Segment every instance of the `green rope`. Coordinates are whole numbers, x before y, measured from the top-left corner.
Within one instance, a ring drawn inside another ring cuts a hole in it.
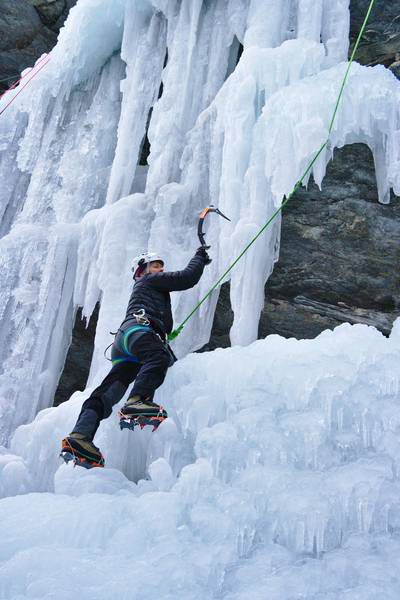
[[[328,131],[328,136],[326,140],[321,146],[299,180],[298,180],[290,194],[286,197],[279,207],[258,232],[250,241],[239,255],[213,285],[207,293],[197,304],[177,328],[169,334],[168,339],[170,341],[174,340],[181,332],[183,328],[193,315],[219,285],[247,251],[263,233],[270,224],[282,210],[303,183],[303,181],[310,172],[316,161],[328,144],[329,139],[338,110],[350,69],[352,64],[361,39],[363,35],[373,7],[376,0],[371,0],[368,10],[365,17],[350,58],[340,89]]]

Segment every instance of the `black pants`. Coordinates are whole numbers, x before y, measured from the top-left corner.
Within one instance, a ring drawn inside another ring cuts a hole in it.
[[[153,398],[156,389],[163,383],[169,366],[173,364],[174,358],[160,338],[151,329],[147,332],[132,333],[126,341],[125,345],[122,344],[124,332],[119,332],[113,345],[112,350],[113,367],[101,383],[84,403],[73,431],[81,433],[90,439],[93,439],[101,420],[110,416],[113,407],[124,395],[130,383],[135,380],[129,396],[139,395],[143,398]]]

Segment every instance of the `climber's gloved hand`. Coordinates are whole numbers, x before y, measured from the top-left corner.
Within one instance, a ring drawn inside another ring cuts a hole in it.
[[[212,261],[207,252],[207,248],[208,249],[211,247],[209,246],[200,246],[197,250],[195,254],[197,256],[203,257],[205,265],[207,265],[211,263]]]

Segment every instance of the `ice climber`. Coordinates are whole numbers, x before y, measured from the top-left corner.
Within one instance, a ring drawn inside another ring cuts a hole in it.
[[[196,285],[201,277],[205,266],[211,262],[205,247],[200,247],[183,271],[164,272],[164,260],[156,253],[143,254],[136,258],[133,269],[135,281],[128,305],[126,315],[117,332],[111,351],[112,369],[101,383],[84,403],[72,433],[63,440],[61,454],[65,460],[73,460],[77,464],[88,467],[104,465],[104,459],[99,449],[92,443],[101,420],[110,416],[113,407],[124,395],[130,383],[134,381],[129,397],[120,414],[121,418],[125,420],[142,418],[144,423],[154,421],[158,424],[167,417],[166,411],[153,401],[154,392],[163,383],[167,370],[176,360],[167,342],[167,334],[172,331],[173,321],[171,309],[170,292],[189,289]]]

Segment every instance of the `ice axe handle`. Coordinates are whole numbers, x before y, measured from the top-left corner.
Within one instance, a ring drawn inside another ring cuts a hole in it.
[[[199,214],[198,231],[198,235],[201,245],[206,249],[210,248],[210,246],[206,244],[205,238],[205,234],[203,230],[203,226],[204,220],[209,213],[213,212],[219,215],[229,221],[231,220],[225,215],[217,208],[212,205],[208,206]]]
[[[207,249],[209,248],[206,243],[205,238],[205,234],[203,230],[203,226],[204,220],[210,209],[211,208],[207,207],[200,213],[198,225],[198,231],[197,231],[200,242],[203,247]]]

